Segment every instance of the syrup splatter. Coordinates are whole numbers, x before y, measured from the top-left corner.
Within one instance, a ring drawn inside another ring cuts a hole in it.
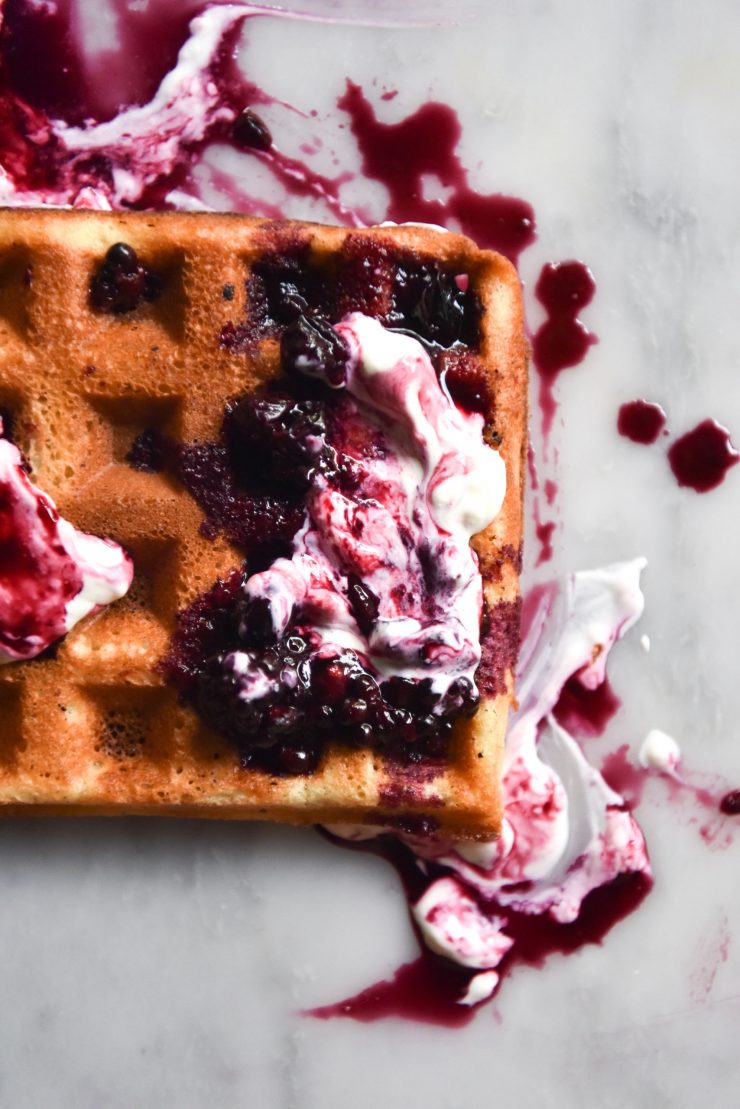
[[[731,443],[729,431],[714,420],[707,419],[675,441],[668,451],[669,463],[679,486],[692,488],[699,493],[706,493],[722,483],[729,469],[736,465],[740,459],[740,454]]]
[[[480,245],[500,252],[516,263],[521,253],[535,239],[535,221],[533,208],[523,200],[500,194],[482,194],[470,188],[468,175],[456,152],[461,133],[459,117],[448,105],[429,101],[398,123],[379,122],[371,104],[359,86],[348,80],[346,90],[336,103],[349,116],[351,129],[363,159],[362,167],[365,175],[383,184],[388,191],[387,218],[397,222],[412,221],[442,224],[461,230]],[[444,188],[453,190],[446,200],[424,197],[424,177],[436,177]]]
[[[547,318],[535,334],[532,343],[534,365],[540,376],[539,401],[543,419],[543,434],[549,433],[557,406],[553,394],[554,383],[561,372],[582,362],[591,346],[598,340],[580,320],[579,314],[592,300],[597,287],[590,269],[581,261],[568,261],[560,263],[548,263],[542,269],[535,290],[535,295],[548,313]]]
[[[666,421],[666,413],[659,404],[640,399],[623,404],[618,410],[617,427],[619,434],[635,443],[646,445],[654,443],[664,428]]]
[[[589,689],[575,675],[564,686],[558,702],[553,711],[555,718],[569,733],[578,738],[591,738],[601,735],[609,722],[619,709],[621,702],[607,678],[594,689]]]
[[[382,980],[342,1001],[307,1010],[305,1015],[326,1019],[339,1017],[364,1022],[391,1017],[409,1019],[452,1028],[465,1026],[471,1019],[479,1006],[461,1004],[461,999],[478,971],[456,966],[424,949],[417,959],[402,966],[390,979]],[[479,905],[492,916],[506,916],[506,933],[514,939],[514,945],[498,966],[499,982],[493,994],[497,994],[502,981],[517,964],[541,968],[552,954],[569,954],[587,944],[600,944],[615,925],[636,910],[652,887],[652,879],[641,871],[621,875],[612,882],[589,893],[583,902],[577,920],[568,924],[558,923],[546,914],[532,915],[502,908],[493,903]],[[342,846],[381,857],[391,864],[398,875],[410,904],[417,900],[427,879],[421,879],[416,855],[389,836],[354,844],[335,840]]]

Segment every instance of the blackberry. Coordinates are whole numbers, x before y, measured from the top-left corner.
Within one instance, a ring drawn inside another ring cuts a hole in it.
[[[349,353],[342,339],[325,319],[316,315],[310,317],[301,314],[282,332],[280,349],[282,369],[289,375],[302,374],[323,380],[336,389],[345,383],[346,369]]]

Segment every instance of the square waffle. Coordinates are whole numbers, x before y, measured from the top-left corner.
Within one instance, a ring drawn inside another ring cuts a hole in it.
[[[499,781],[517,635],[526,418],[527,354],[518,277],[502,256],[480,250],[464,237],[421,226],[379,227],[360,231],[217,214],[4,210],[0,212],[0,406],[14,414],[15,440],[32,465],[32,479],[55,499],[61,513],[81,530],[117,540],[134,558],[135,580],[127,597],[77,625],[48,657],[0,666],[0,811],[7,813],[152,814],[276,820],[297,823],[353,822],[432,828],[467,839],[497,835],[501,816]],[[487,608],[479,711],[474,718],[458,722],[445,765],[426,772],[394,762],[380,752],[329,745],[316,773],[292,778],[240,767],[233,746],[212,732],[165,681],[158,664],[168,647],[178,612],[244,560],[224,539],[203,537],[201,507],[175,479],[163,473],[137,472],[125,460],[134,438],[152,428],[182,443],[215,438],[227,398],[256,389],[278,373],[278,342],[269,336],[245,352],[219,344],[220,333],[249,314],[249,275],[256,262],[299,245],[316,266],[332,264],[351,236],[354,253],[368,245],[423,258],[468,275],[482,306],[477,351],[493,397],[488,427],[506,463],[507,489],[503,508],[491,526],[472,540],[481,564]],[[165,277],[162,296],[124,315],[102,314],[90,302],[91,278],[110,245],[122,241],[133,246],[144,263]]]

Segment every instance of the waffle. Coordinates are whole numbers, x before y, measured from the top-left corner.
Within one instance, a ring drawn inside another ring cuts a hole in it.
[[[493,640],[510,637],[516,611],[521,554],[523,468],[526,439],[526,350],[518,278],[509,262],[460,236],[413,225],[354,230],[215,214],[159,214],[1,210],[0,215],[0,405],[14,413],[15,439],[32,465],[33,478],[77,527],[122,543],[134,559],[135,580],[127,597],[78,625],[60,642],[55,656],[0,667],[0,810],[6,813],[149,814],[276,820],[298,824],[347,822],[432,827],[464,839],[495,836],[500,826],[500,764],[513,679],[511,656],[500,674],[488,675],[480,708],[473,720],[459,721],[443,771],[425,774],[392,761],[379,752],[329,745],[319,769],[309,776],[279,777],[240,768],[232,745],[209,731],[195,711],[180,702],[158,667],[174,629],[176,613],[242,561],[243,552],[200,534],[203,512],[186,490],[167,474],[136,472],[124,460],[132,442],[144,429],[155,429],[179,441],[207,440],[217,435],[226,398],[258,388],[278,371],[278,342],[268,337],[247,354],[218,346],[222,327],[247,315],[247,278],[254,262],[300,241],[319,264],[338,254],[348,236],[437,260],[469,275],[483,306],[479,352],[495,399],[491,418],[508,472],[504,507],[492,525],[472,541],[480,557]],[[121,317],[94,311],[89,302],[90,278],[111,243],[131,243],[144,262],[166,277],[159,299]]]

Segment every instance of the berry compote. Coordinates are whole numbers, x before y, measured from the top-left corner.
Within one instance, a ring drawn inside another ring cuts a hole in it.
[[[445,481],[455,481],[456,496],[465,500],[464,482],[503,462],[482,440],[487,392],[464,357],[477,336],[478,306],[474,291],[432,262],[392,263],[384,248],[374,254],[345,251],[339,273],[312,267],[301,248],[255,266],[250,290],[253,318],[240,327],[246,342],[263,333],[279,337],[282,375],[261,392],[236,397],[226,405],[219,441],[181,445],[176,452],[177,475],[205,510],[204,535],[223,534],[246,553],[245,565],[183,612],[164,667],[170,679],[213,727],[235,743],[243,765],[277,773],[299,774],[314,771],[328,740],[352,747],[375,747],[408,762],[444,760],[456,720],[476,713],[479,696],[473,679],[480,657],[481,581],[469,540],[498,511],[499,503],[465,510],[472,529],[463,535],[455,519],[456,499],[438,495]],[[441,386],[425,348],[451,354],[442,368],[459,386],[466,402],[457,408]],[[366,344],[387,343],[398,363],[393,373],[363,369]],[[408,448],[414,437],[413,417],[404,411],[408,396],[417,395],[434,441]],[[484,501],[497,496],[498,468],[489,470]],[[360,269],[368,262],[377,282],[364,283]],[[358,306],[372,309],[386,326],[356,312]],[[439,498],[441,526],[427,505]]]

